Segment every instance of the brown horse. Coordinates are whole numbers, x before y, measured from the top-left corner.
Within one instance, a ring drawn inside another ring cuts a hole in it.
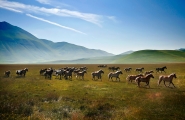
[[[132,81],[136,79],[136,78],[140,76],[143,77],[143,75],[141,74],[137,74],[139,75],[128,75],[126,79],[127,81],[132,83]]]
[[[124,72],[131,72],[132,68],[131,67],[123,69],[126,71]]]
[[[135,80],[139,88],[140,86],[140,82],[146,82],[146,86],[149,86],[150,88],[149,81],[150,83],[150,78],[154,78],[155,77],[151,74],[149,74],[143,77],[141,77],[141,76],[136,78]]]
[[[143,72],[144,68],[143,67],[141,68],[136,68],[135,71],[138,72]]]
[[[174,79],[172,78],[177,78],[175,73],[173,73],[167,76],[165,76],[163,75],[159,76],[158,85],[159,86],[162,80],[163,82],[164,80],[164,85],[167,87],[166,85],[165,82],[169,82],[169,86],[168,87],[169,87],[171,83],[174,87],[175,89],[175,87],[172,81]]]
[[[154,73],[153,70],[149,70],[151,71],[147,71],[146,70],[145,75],[149,74]]]

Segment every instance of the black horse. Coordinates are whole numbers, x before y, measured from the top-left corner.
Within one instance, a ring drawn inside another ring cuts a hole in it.
[[[165,69],[167,69],[167,67],[165,66],[161,68],[156,68],[156,72],[162,72],[160,73],[165,72],[166,74]]]
[[[54,69],[50,68],[46,70],[44,74],[45,75],[45,79],[48,77],[50,80],[52,77],[53,70]]]
[[[40,75],[44,75],[43,74],[47,69],[46,67],[45,69],[41,69],[40,71]]]

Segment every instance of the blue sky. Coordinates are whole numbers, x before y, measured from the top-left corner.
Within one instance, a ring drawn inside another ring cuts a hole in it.
[[[154,49],[158,49],[162,50],[167,49],[172,49],[185,48],[185,0],[0,0],[0,21],[6,21],[13,25],[20,27],[41,39],[47,39],[56,42],[60,42],[64,41],[92,49],[100,49],[115,54],[119,54],[131,50]]]

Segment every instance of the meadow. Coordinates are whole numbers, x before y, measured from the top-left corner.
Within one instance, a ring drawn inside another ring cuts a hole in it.
[[[112,120],[133,120],[137,119],[154,120],[180,120],[185,118],[185,63],[171,63],[166,64],[108,64],[106,68],[100,68],[105,72],[102,76],[102,80],[92,80],[91,73],[100,69],[97,64],[71,64],[67,65],[61,64],[44,64],[40,65],[36,64],[14,64],[0,65],[0,118],[4,120],[23,120],[21,119],[40,120],[44,119],[51,120],[99,120],[103,120],[107,119]],[[78,79],[73,76],[72,80],[65,80],[63,77],[62,80],[57,79],[53,75],[51,80],[47,79],[39,74],[40,69],[52,67],[52,68],[57,69],[67,66],[72,67],[80,67],[85,66],[88,68],[84,78],[84,80]],[[141,83],[141,88],[137,87],[136,82],[128,83],[125,78],[129,75],[136,75],[135,68],[144,67],[144,71],[155,70],[156,67],[162,67],[167,65],[166,73],[153,73],[154,79],[150,79],[150,88],[146,87],[145,83]],[[160,75],[168,75],[172,73],[176,73],[177,77],[173,82],[177,88],[173,88],[173,86],[167,87],[164,86],[163,82],[157,87],[157,82]],[[115,80],[108,80],[107,74],[111,71],[107,70],[109,66],[113,66],[120,67],[123,73],[120,77],[120,82]],[[25,68],[25,67],[29,69],[25,77],[18,77],[15,72],[16,70]],[[3,73],[7,70],[11,71],[10,77],[5,77]],[[132,72],[127,73],[123,70],[128,67],[132,67]]]

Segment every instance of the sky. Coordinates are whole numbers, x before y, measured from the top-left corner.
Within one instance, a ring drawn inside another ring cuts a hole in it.
[[[66,42],[86,47],[86,48],[103,50],[110,53],[117,54],[132,50],[134,51],[146,49],[165,50],[170,50],[182,48],[185,48],[185,0],[0,0],[0,22],[5,21],[15,26],[17,26],[29,32],[38,38],[50,40],[54,42]]]

